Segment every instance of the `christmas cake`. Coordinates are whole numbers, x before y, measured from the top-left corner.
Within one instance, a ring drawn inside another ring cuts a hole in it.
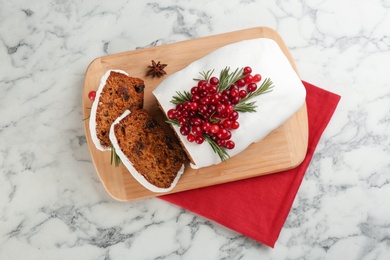
[[[260,38],[259,39],[247,40],[227,45],[216,50],[166,78],[153,92],[160,106],[174,129],[190,159],[192,168],[201,168],[216,164],[238,154],[254,142],[258,142],[282,124],[304,105],[306,92],[301,80],[276,42],[270,39]]]

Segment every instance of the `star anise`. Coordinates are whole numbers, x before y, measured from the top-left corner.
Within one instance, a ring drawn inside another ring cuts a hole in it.
[[[146,75],[147,76],[158,77],[158,78],[162,76],[167,74],[164,70],[164,68],[168,65],[166,64],[161,64],[159,60],[157,64],[153,59],[151,67],[149,64],[148,69],[149,69]]]

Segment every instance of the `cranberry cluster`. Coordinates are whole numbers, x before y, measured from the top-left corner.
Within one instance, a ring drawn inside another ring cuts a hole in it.
[[[249,93],[256,91],[257,87],[257,83],[261,81],[261,74],[252,75],[252,68],[248,66],[242,70],[242,74],[237,81],[223,90],[219,89],[220,80],[216,77],[211,77],[208,81],[204,80],[200,80],[197,85],[191,88],[189,100],[182,103],[176,104],[176,108],[170,109],[167,113],[167,117],[172,120],[176,120],[180,125],[180,133],[187,138],[188,142],[194,142],[201,145],[208,136],[215,141],[218,146],[233,150],[235,143],[231,139],[231,130],[238,129],[240,125],[238,121],[239,114],[235,109],[235,105],[239,104],[241,99],[246,98]]]

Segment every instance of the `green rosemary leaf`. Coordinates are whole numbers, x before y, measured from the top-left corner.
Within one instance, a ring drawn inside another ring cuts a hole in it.
[[[111,145],[111,158],[110,163],[112,166],[113,162],[115,163],[115,167],[118,167],[121,161],[120,157],[117,154],[115,149],[113,145]]]
[[[217,153],[221,160],[221,161],[225,161],[230,157],[225,148],[224,147],[220,147],[212,138],[206,135],[204,135],[205,139],[210,145],[215,153]]]
[[[213,70],[210,70],[206,72],[202,71],[204,72],[200,72],[200,73],[202,77],[202,78],[199,79],[197,78],[192,79],[195,81],[206,80],[208,82],[214,72],[214,68]]]
[[[236,110],[238,112],[256,112],[256,110],[257,106],[255,105],[256,101],[252,102],[248,102],[240,103],[234,106],[234,110]]]
[[[209,122],[212,124],[216,123],[222,119],[218,118],[214,118],[210,117]]]
[[[115,155],[115,167],[118,167],[120,165],[121,161],[120,157],[117,155],[116,151],[114,151]]]
[[[172,97],[171,103],[176,104],[174,105],[178,104],[183,103],[187,101],[189,101],[191,100],[191,96],[190,92],[186,91],[182,91],[184,92],[182,93],[178,91],[176,91],[176,93],[177,95]]]
[[[273,87],[273,82],[269,79],[271,78],[266,78],[259,88],[255,91],[251,93],[249,93],[246,97],[241,99],[239,103],[244,103],[252,98],[266,93],[271,92]]]
[[[216,111],[214,111],[209,117],[209,122],[213,124],[219,121],[221,118],[220,119],[217,115],[216,117]],[[200,112],[199,114],[203,116]]]
[[[169,119],[164,122],[180,127],[180,123],[176,120]]]
[[[208,82],[209,81],[211,77],[214,72],[214,68],[213,70],[209,70],[205,75],[204,73],[204,80],[206,80]]]
[[[242,67],[241,69],[237,68],[234,72],[230,73],[230,67],[227,67],[221,71],[219,81],[218,91],[221,92],[226,89],[228,88],[239,79],[244,77]]]
[[[112,144],[111,147],[111,152],[110,156],[111,154],[110,161],[111,166],[113,162],[114,152],[114,148]]]

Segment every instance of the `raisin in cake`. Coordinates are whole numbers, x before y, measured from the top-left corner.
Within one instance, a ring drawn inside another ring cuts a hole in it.
[[[144,81],[137,78],[129,77],[126,72],[119,70],[108,70],[102,78],[96,94],[96,98],[92,106],[89,124],[91,136],[96,148],[102,151],[110,149],[111,145],[109,138],[109,131],[112,124],[125,110],[135,110],[143,108],[144,94]]]
[[[185,154],[181,146],[174,140],[165,133],[163,129],[151,115],[144,109],[127,111],[122,115],[112,124],[110,132],[110,139],[117,154],[120,158],[122,162],[137,181],[150,190],[154,192],[166,192],[173,189],[184,170],[184,162],[186,158]]]
[[[235,142],[235,148],[226,151],[231,158],[246,149],[251,143],[260,141],[272,131],[281,125],[304,105],[306,93],[304,86],[285,55],[276,42],[270,39],[260,38],[257,39],[247,40],[223,46],[189,65],[183,69],[167,77],[153,92],[163,112],[167,115],[168,111],[176,107],[171,101],[173,96],[177,96],[177,91],[182,93],[185,91],[189,92],[196,83],[192,79],[200,77],[200,72],[215,71],[214,75],[218,77],[220,72],[227,67],[233,69],[249,66],[264,77],[272,80],[274,87],[270,93],[254,97],[251,101],[256,101],[256,113],[239,113],[239,121],[240,127],[232,132],[232,138]],[[190,158],[192,168],[200,168],[220,163],[221,159],[206,141],[201,144],[189,142],[185,136],[181,135],[179,126],[173,125],[173,127]]]

